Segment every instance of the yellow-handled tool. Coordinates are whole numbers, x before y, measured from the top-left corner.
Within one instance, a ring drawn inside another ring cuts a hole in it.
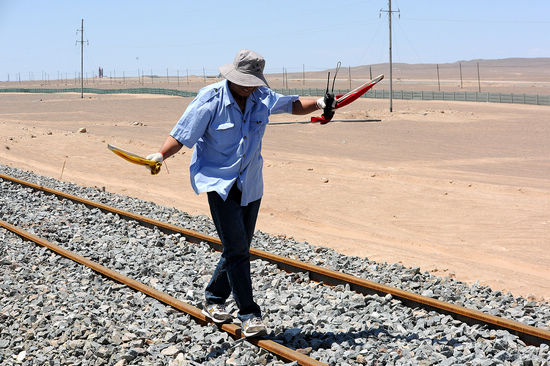
[[[108,144],[108,149],[117,155],[130,162],[140,165],[145,166],[150,168],[152,174],[154,175],[159,173],[163,162],[158,162],[153,160],[149,160],[130,152],[115,146]]]

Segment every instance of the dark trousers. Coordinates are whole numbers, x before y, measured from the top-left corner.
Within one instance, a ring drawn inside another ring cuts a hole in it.
[[[231,292],[239,309],[238,318],[243,321],[253,316],[261,316],[260,307],[254,302],[250,270],[250,245],[253,236],[261,199],[250,203],[246,206],[240,206],[241,192],[234,184],[227,198],[224,202],[217,192],[208,192],[208,197],[212,218],[223,246],[222,254],[209,283],[205,291],[206,303],[224,304]]]

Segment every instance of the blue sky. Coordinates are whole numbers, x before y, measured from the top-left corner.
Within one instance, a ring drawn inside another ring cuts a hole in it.
[[[51,80],[60,72],[73,76],[80,68],[80,48],[75,42],[81,38],[76,31],[84,17],[85,38],[89,43],[85,48],[85,72],[97,72],[98,66],[102,66],[106,75],[116,72],[117,76],[135,74],[140,69],[165,76],[167,68],[172,76],[179,70],[182,76],[188,69],[190,74],[217,73],[217,66],[231,62],[240,48],[253,49],[267,58],[266,72],[281,72],[284,66],[290,72],[301,71],[304,64],[307,72],[332,68],[340,60],[345,67],[388,62],[388,25],[386,12],[379,18],[380,10],[388,7],[388,0],[366,0],[312,1],[306,0],[172,1],[0,0],[0,81],[13,80],[17,72],[26,80],[31,72],[36,79],[47,72]],[[550,57],[550,0],[494,1],[392,0],[392,9],[400,11],[400,18],[394,13],[393,30],[393,62],[420,63],[441,63],[475,59],[494,59],[512,57]]]

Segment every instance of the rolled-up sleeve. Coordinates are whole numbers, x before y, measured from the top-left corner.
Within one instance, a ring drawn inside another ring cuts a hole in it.
[[[292,95],[286,96],[275,92],[271,90],[266,88],[267,97],[261,101],[269,108],[270,114],[287,113],[292,113],[292,105],[295,101],[299,99],[299,95]]]
[[[180,119],[169,134],[181,143],[191,149],[200,138],[204,135],[206,129],[212,117],[212,112],[208,105],[197,99],[195,99],[188,107]]]

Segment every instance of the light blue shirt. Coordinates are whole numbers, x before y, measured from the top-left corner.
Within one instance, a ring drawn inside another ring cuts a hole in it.
[[[190,166],[190,177],[193,188],[196,193],[216,191],[225,201],[234,182],[242,192],[241,206],[262,198],[263,193],[263,179],[262,172],[263,160],[261,154],[262,140],[270,113],[292,113],[292,104],[299,96],[286,96],[276,93],[265,87],[259,87],[247,99],[244,114],[229,91],[227,81],[224,80],[201,89],[172,130],[170,135],[188,148],[195,146]]]

